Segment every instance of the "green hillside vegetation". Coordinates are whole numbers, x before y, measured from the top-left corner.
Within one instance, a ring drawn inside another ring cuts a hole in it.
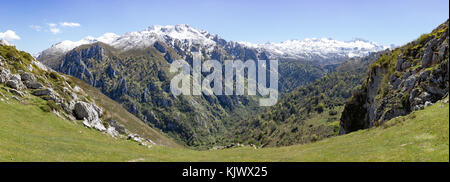
[[[364,58],[351,59],[341,64],[333,71],[311,83],[301,86],[286,94],[281,98],[277,105],[267,108],[255,117],[250,118],[238,126],[235,135],[238,142],[254,144],[260,146],[282,146],[313,142],[329,137],[337,135],[339,130],[339,120],[345,101],[352,96],[351,91],[362,83],[369,65],[374,60],[382,53],[373,53],[369,56]]]
[[[279,90],[282,94],[287,93],[292,91],[299,86],[302,86],[307,84],[313,82],[327,73],[327,70],[321,66],[307,61],[295,60],[280,60],[279,67]]]
[[[0,102],[0,109],[2,113],[0,117],[0,161],[137,161],[272,161],[444,161],[449,162],[449,105],[447,96],[447,103],[439,102],[422,110],[414,112],[404,117],[398,117],[385,123],[381,126],[365,130],[361,130],[347,135],[330,138],[313,143],[286,147],[254,149],[250,147],[244,147],[220,150],[200,151],[188,149],[154,146],[150,149],[128,140],[118,138],[116,139],[95,130],[86,128],[80,124],[61,119],[51,113],[45,112],[38,107],[43,101],[35,97],[29,97],[26,102],[19,102],[12,99]],[[11,94],[0,89],[3,98],[10,98]]]
[[[119,103],[128,111],[153,128],[157,128],[179,142],[191,147],[206,148],[217,145],[228,145],[234,138],[233,128],[247,118],[248,113],[257,113],[259,109],[256,96],[215,95],[187,96],[175,96],[170,93],[170,80],[177,74],[169,72],[170,63],[175,60],[184,59],[191,64],[193,59],[192,51],[202,52],[204,60],[213,59],[221,61],[232,58],[243,60],[263,58],[254,51],[243,48],[234,51],[228,50],[220,46],[215,47],[212,53],[200,48],[195,45],[190,51],[184,51],[177,45],[167,45],[160,41],[149,47],[124,50],[116,49],[106,44],[100,42],[81,46],[64,54],[56,60],[42,57],[40,61],[58,71],[76,77],[94,87],[113,100]],[[307,84],[326,74],[328,70],[320,65],[300,60],[281,60],[279,66],[279,86],[282,95],[298,86]],[[204,77],[208,73],[203,73]]]
[[[257,102],[252,97],[242,96],[213,95],[209,96],[205,95],[198,96],[186,95],[175,97],[170,90],[170,79],[178,73],[170,73],[169,68],[171,61],[180,59],[179,52],[163,43],[156,44],[152,47],[122,51],[102,43],[95,43],[80,46],[69,52],[61,59],[57,71],[76,77],[94,87],[113,100],[119,103],[129,112],[153,128],[157,128],[175,140],[188,146],[195,147],[202,147],[215,145],[222,142],[229,129],[223,125],[228,124],[232,126],[233,122],[225,123],[225,120],[248,108],[247,106],[254,106]],[[193,55],[189,53],[187,61],[192,60]]]
[[[412,111],[420,109],[429,103],[433,103],[448,95],[449,89],[449,54],[448,20],[427,34],[424,34],[417,39],[403,46],[394,49],[387,52],[371,64],[366,77],[361,87],[355,90],[353,95],[346,104],[341,119],[342,133],[348,133],[361,129],[365,129],[374,126],[398,116],[406,115]]]
[[[0,51],[1,61],[2,63],[1,68],[11,70],[12,73],[20,73],[25,71],[32,74],[39,82],[55,90],[59,96],[68,102],[76,99],[73,96],[75,93],[74,89],[76,85],[81,87],[86,91],[88,95],[83,95],[79,94],[77,97],[86,102],[95,100],[102,107],[105,112],[102,117],[103,124],[107,125],[107,120],[114,120],[120,124],[124,125],[126,129],[133,133],[152,140],[159,145],[170,147],[181,147],[181,145],[176,143],[171,139],[160,132],[156,131],[128,112],[121,106],[104,95],[99,91],[91,87],[87,84],[75,78],[70,78],[53,71],[39,68],[40,67],[33,63],[34,59],[31,55],[23,51],[18,50],[13,46],[8,46],[0,45]],[[52,111],[69,121],[72,119],[68,117],[71,111],[67,112],[68,108],[64,108],[63,101],[57,101],[50,96],[46,95],[38,96],[34,96],[32,93],[38,90],[44,90],[44,87],[39,89],[27,89],[18,91],[14,97],[27,105],[33,105],[45,112],[52,113]],[[6,82],[0,84],[0,88],[5,93],[14,93],[11,89],[7,87]],[[3,93],[0,97],[4,102],[8,98],[10,101],[13,97],[5,97]],[[1,110],[2,114],[7,110]]]
[[[168,147],[182,147],[182,145],[175,142],[163,133],[161,131],[157,131],[146,124],[127,111],[119,104],[103,94],[99,90],[80,80],[74,77],[69,76],[69,79],[79,86],[101,107],[106,110],[105,117],[111,119],[115,120],[121,124],[126,128],[132,132],[137,134],[145,138],[149,138],[156,143]]]

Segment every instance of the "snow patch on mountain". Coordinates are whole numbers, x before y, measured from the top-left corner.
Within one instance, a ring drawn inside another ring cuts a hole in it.
[[[164,42],[169,45],[174,45],[177,43],[176,41],[189,47],[193,45],[198,45],[202,47],[209,47],[213,46],[217,43],[211,39],[214,37],[206,31],[196,29],[184,24],[172,26],[170,25],[165,26],[157,25],[152,26],[142,31],[137,32],[133,32],[127,33],[121,37],[111,44],[113,47],[126,50],[134,48],[139,48],[148,47],[152,45],[157,41]]]
[[[106,33],[101,36],[97,38],[96,38],[92,36],[88,36],[78,41],[76,41],[66,40],[53,45],[49,48],[37,54],[36,57],[38,57],[42,55],[54,55],[63,54],[79,46],[87,44],[91,44],[97,42],[102,42],[108,44],[110,44],[116,40],[119,36],[113,33]]]
[[[364,56],[369,54],[369,52],[375,52],[387,49],[392,47],[379,45],[379,44],[361,39],[354,39],[351,41],[340,41],[329,38],[309,38],[302,40],[288,40],[280,43],[276,43],[254,44],[247,42],[238,42],[241,44],[249,48],[260,49],[264,50],[270,53],[272,58],[281,58],[304,59],[320,58],[324,59],[336,57],[348,57],[348,58]]]
[[[107,33],[97,38],[91,37],[87,37],[79,41],[74,42],[69,40],[63,41],[42,52],[44,53],[59,54],[63,54],[81,45],[94,43],[99,41],[110,45],[121,50],[127,50],[137,48],[144,48],[152,46],[156,41],[160,41],[170,46],[179,48],[184,51],[190,50],[194,46],[211,51],[213,50],[215,46],[227,44],[233,45],[237,44],[241,47],[251,48],[261,52],[266,52],[271,59],[283,59],[281,58],[312,60],[342,60],[348,58],[366,56],[371,52],[375,52],[391,48],[393,46],[383,46],[376,43],[361,39],[354,39],[350,41],[340,41],[329,38],[312,38],[301,40],[289,40],[278,43],[271,42],[263,44],[255,44],[247,42],[227,42],[216,35],[203,30],[199,30],[184,24],[178,25],[168,25],[164,26],[158,25],[151,26],[141,31],[125,33],[122,37],[112,33]]]

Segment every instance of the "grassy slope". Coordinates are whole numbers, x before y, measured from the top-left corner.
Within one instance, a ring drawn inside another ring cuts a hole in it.
[[[79,124],[63,120],[50,113],[43,112],[36,106],[30,104],[26,105],[10,99],[10,104],[0,101],[0,161],[445,161],[449,162],[449,105],[438,103],[423,110],[414,112],[407,116],[394,119],[381,127],[355,132],[348,135],[326,139],[315,143],[275,148],[254,149],[247,147],[214,151],[196,151],[188,149],[155,146],[149,149],[133,142],[121,139],[115,139],[92,129],[88,129]],[[10,94],[0,90],[9,98]]]
[[[132,114],[127,111],[119,104],[103,94],[98,89],[91,86],[85,82],[78,79],[74,77],[67,76],[78,85],[93,99],[94,99],[97,104],[104,108],[107,112],[108,117],[110,117],[114,119],[125,126],[126,128],[134,133],[136,133],[143,137],[148,138],[160,145],[171,147],[181,147],[181,145],[175,142],[163,134],[150,127]]]

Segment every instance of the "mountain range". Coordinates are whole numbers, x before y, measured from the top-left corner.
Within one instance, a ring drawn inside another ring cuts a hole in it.
[[[49,48],[35,55],[42,60],[46,57],[63,54],[80,45],[101,42],[105,43],[117,49],[125,50],[148,47],[159,41],[172,46],[180,46],[181,50],[185,51],[194,45],[204,48],[211,53],[216,45],[229,49],[239,47],[243,47],[256,50],[259,53],[265,53],[269,59],[291,59],[313,61],[319,61],[325,63],[338,63],[349,58],[365,56],[372,52],[376,52],[395,47],[394,45],[387,46],[383,46],[373,42],[362,39],[354,39],[350,41],[340,41],[329,38],[313,38],[301,40],[289,40],[278,43],[255,44],[247,42],[242,42],[226,41],[216,34],[212,34],[206,31],[196,29],[188,25],[183,24],[174,26],[170,25],[165,26],[155,25],[141,31],[125,33],[124,35],[120,36],[113,33],[108,33],[96,38],[90,36],[78,41],[74,41],[66,40],[53,45]]]
[[[192,52],[201,52],[204,59],[214,59],[222,62],[227,59],[256,60],[276,59],[280,60],[279,67],[279,90],[283,93],[287,93],[297,87],[311,82],[333,70],[337,64],[350,58],[363,57],[372,52],[380,51],[388,48],[371,42],[358,39],[347,42],[343,42],[331,39],[307,39],[302,41],[292,40],[279,43],[253,44],[242,42],[226,41],[219,36],[184,25],[164,26],[155,25],[141,31],[127,33],[121,36],[111,33],[107,33],[97,38],[87,37],[79,41],[64,41],[54,45],[40,53],[36,59],[53,69],[63,73],[77,77],[98,88],[106,95],[120,103],[130,112],[150,125],[160,129],[173,137],[190,145],[200,146],[221,143],[229,143],[232,128],[240,124],[249,112],[257,112],[261,109],[255,106],[255,98],[246,96],[192,96],[174,97],[170,94],[169,83],[171,75],[167,69],[173,60],[182,59],[192,62],[193,57]]]
[[[432,31],[401,47],[381,46],[372,42],[356,39],[346,42],[329,39],[290,40],[280,43],[253,44],[244,42],[227,41],[216,35],[184,25],[166,26],[153,26],[138,32],[132,32],[119,36],[110,32],[97,38],[89,37],[79,41],[63,41],[43,51],[35,58],[5,41],[0,40],[0,101],[1,115],[0,160],[11,160],[17,156],[22,160],[41,158],[56,160],[138,160],[186,160],[186,156],[197,161],[208,159],[221,160],[243,160],[262,161],[266,159],[285,161],[300,160],[391,160],[448,161],[449,34],[448,20]],[[281,93],[278,103],[270,107],[258,107],[257,100],[260,96],[217,95],[175,96],[170,92],[170,81],[175,75],[168,70],[174,60],[183,59],[192,64],[193,52],[201,52],[202,60],[215,59],[222,63],[228,59],[252,60],[279,59],[279,89]],[[207,151],[193,151],[185,148],[212,149]],[[225,148],[240,148],[236,149],[219,150]],[[81,151],[88,155],[79,155]]]

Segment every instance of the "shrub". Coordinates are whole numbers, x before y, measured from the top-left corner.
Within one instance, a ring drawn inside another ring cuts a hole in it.
[[[47,105],[43,105],[39,107],[41,108],[40,109],[45,112],[50,112],[53,110]]]
[[[51,107],[51,110],[59,111],[60,110],[60,106],[56,104],[53,100],[49,100],[47,103],[47,107],[48,105],[50,109]]]
[[[50,78],[54,79],[55,80],[60,80],[61,77],[55,72],[50,72],[49,74]]]
[[[315,109],[318,113],[322,113],[323,112],[325,107],[324,107],[323,103],[319,103],[316,107],[316,109]]]
[[[332,116],[337,115],[337,111],[333,109],[334,110],[331,110],[328,112],[330,116]]]

